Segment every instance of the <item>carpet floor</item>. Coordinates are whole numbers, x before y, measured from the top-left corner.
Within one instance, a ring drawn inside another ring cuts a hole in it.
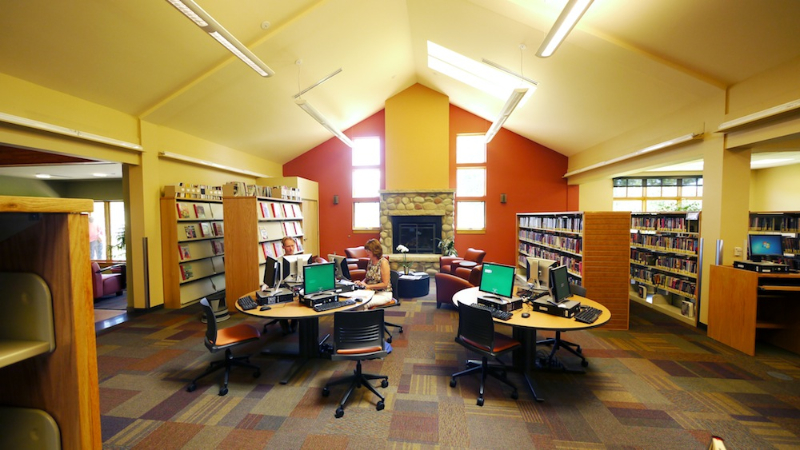
[[[519,374],[508,375],[519,388],[519,400],[511,400],[509,388],[489,378],[483,408],[476,405],[479,379],[462,376],[454,389],[449,386],[450,374],[462,369],[469,354],[454,341],[458,319],[454,307],[436,309],[434,285],[429,295],[386,310],[386,321],[404,324],[404,334],[394,332],[393,351],[386,359],[364,362],[364,371],[389,375],[389,388],[379,390],[387,396],[385,411],[375,411],[376,397],[360,387],[346,405],[344,418],[333,418],[344,387],[332,388],[330,397],[321,396],[322,387],[332,378],[352,373],[356,363],[311,360],[287,386],[277,383],[294,361],[288,358],[256,354],[250,360],[261,368],[261,377],[253,378],[250,369],[234,368],[226,397],[217,396],[221,377],[212,375],[199,382],[196,392],[185,392],[189,382],[222,354],[211,355],[203,345],[204,329],[198,304],[179,310],[156,310],[99,333],[97,340],[103,446],[108,449],[258,449],[267,448],[306,449],[445,448],[499,449],[531,448],[552,449],[706,449],[712,435],[721,436],[729,449],[800,449],[800,356],[760,344],[757,357],[750,357],[707,338],[703,332],[633,303],[629,331],[593,330],[570,333],[564,337],[580,344],[590,363],[584,375],[536,371],[531,375],[544,402],[535,402]],[[297,333],[283,336],[276,324],[250,350],[297,345]],[[261,328],[263,322],[237,313],[221,327],[245,322]],[[329,330],[333,319],[321,319],[321,335]],[[577,365],[577,360],[565,353],[563,361]]]

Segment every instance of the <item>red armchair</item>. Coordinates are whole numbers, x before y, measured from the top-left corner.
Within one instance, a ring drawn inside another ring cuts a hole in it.
[[[468,261],[475,262],[477,266],[481,264],[486,254],[486,251],[470,248],[466,252],[463,257],[443,256],[440,257],[440,272],[443,273],[454,274],[459,262],[462,261]]]
[[[457,292],[474,286],[464,279],[453,275],[442,273],[435,273],[436,295],[437,310],[444,303],[453,305],[453,295]]]
[[[108,268],[102,270],[96,262],[91,263],[92,272],[93,298],[96,299],[113,294],[118,296],[122,294],[123,288],[123,274],[120,272],[107,274],[101,273]]]
[[[464,267],[456,267],[453,274],[454,275],[461,278],[466,280],[474,286],[480,285],[482,274],[482,264],[470,268]]]
[[[359,247],[345,249],[345,254],[347,258],[348,269],[350,273],[350,278],[352,281],[361,280],[365,279],[367,266],[369,262],[369,254],[363,245]]]

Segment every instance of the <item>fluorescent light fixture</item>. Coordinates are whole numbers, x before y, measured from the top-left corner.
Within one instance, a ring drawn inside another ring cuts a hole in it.
[[[427,40],[428,56],[428,67],[433,70],[480,90],[500,99],[507,99],[515,89],[521,85],[528,87],[532,92],[537,85],[530,80],[512,73],[506,69],[498,69],[496,64],[492,63],[494,67],[490,67],[481,62],[473,60],[437,44]]]
[[[4,113],[0,113],[0,121],[16,125],[39,130],[100,143],[132,150],[143,151],[143,147],[141,145],[111,138],[64,127],[22,117],[12,115]]]
[[[783,165],[787,163],[793,162],[793,160],[789,158],[779,158],[777,159],[774,158],[770,159],[763,159],[755,160],[751,162],[751,168],[758,168],[773,167]]]
[[[529,90],[526,88],[516,88],[506,102],[496,120],[494,121],[486,135],[486,142],[488,145],[502,126]]]
[[[100,178],[103,178],[108,177],[108,174],[104,173],[92,173],[92,176]]]
[[[635,151],[631,153],[598,163],[567,173],[563,177],[565,178],[598,168],[613,164],[649,153],[681,144],[702,137],[704,133],[690,133]]]
[[[49,179],[53,177],[50,174],[38,173],[34,176],[37,178],[42,179]]]
[[[593,0],[570,0],[564,8],[548,34],[537,51],[536,55],[543,58],[551,56],[563,41],[579,20],[591,4]]]
[[[159,156],[165,158],[201,165],[240,174],[261,178],[270,177],[267,175],[251,171],[227,166],[197,158],[187,156],[170,152],[159,152]]]
[[[274,75],[274,72],[262,61],[223,27],[212,17],[199,6],[191,0],[166,0],[222,45],[246,64],[262,76],[267,77]]]
[[[353,142],[341,131],[333,125],[318,111],[314,108],[305,100],[301,98],[297,98],[294,102],[319,123],[328,130],[349,147],[353,148]]]
[[[721,132],[729,130],[761,120],[773,117],[780,114],[796,110],[800,108],[800,99],[762,110],[739,118],[724,122],[718,127],[717,132]]]

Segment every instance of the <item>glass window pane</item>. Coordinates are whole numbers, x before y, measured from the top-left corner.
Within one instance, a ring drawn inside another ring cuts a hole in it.
[[[646,189],[646,196],[649,197],[661,197],[661,187],[659,186],[648,186]]]
[[[691,197],[695,197],[697,194],[697,187],[695,186],[683,186],[681,189],[681,194],[682,196]]]
[[[376,137],[363,137],[353,139],[352,158],[352,166],[375,166],[380,165],[380,138]]]
[[[682,185],[685,186],[695,186],[696,184],[696,179],[694,178],[683,178],[682,181]]]
[[[485,229],[485,202],[457,202],[456,207],[456,222],[458,230],[480,230]]]
[[[458,135],[456,144],[457,148],[457,158],[456,160],[457,164],[480,163],[486,163],[486,139],[484,135]]]
[[[629,179],[626,181],[628,181],[627,185],[630,187],[631,186],[642,186],[642,179]]]
[[[615,178],[617,179],[613,179],[613,186],[616,187],[622,187],[627,185],[627,180],[622,178]]]
[[[647,200],[645,206],[647,212],[672,211],[677,210],[678,204],[678,200]]]
[[[482,197],[486,195],[486,168],[459,168],[457,171],[457,190],[456,195],[460,197]]]
[[[661,184],[661,179],[647,179],[647,186],[660,186]]]
[[[678,184],[678,180],[675,178],[665,178],[663,179],[662,180],[662,186],[677,186]]]
[[[376,229],[380,227],[380,221],[379,202],[354,202],[353,215],[354,220],[353,227],[355,229]]]
[[[698,186],[702,186],[703,184],[703,178],[697,178],[696,181],[697,179],[697,184]]]
[[[642,201],[638,200],[615,200],[613,203],[613,211],[622,211],[641,212],[642,208]]]
[[[642,197],[642,187],[633,187],[629,186],[628,189],[628,197]]]
[[[90,256],[92,260],[106,260],[106,234],[105,211],[105,202],[100,202],[94,202],[94,211],[89,217],[89,229],[90,251]]]
[[[626,196],[627,188],[625,187],[614,187],[613,190],[613,197],[618,198],[624,197]]]
[[[677,197],[678,195],[678,187],[676,186],[663,186],[662,189],[662,194],[660,194],[664,197]]]
[[[682,199],[681,205],[685,210],[692,211],[702,211],[702,200],[686,199]]]
[[[353,169],[352,192],[354,198],[365,198],[378,197],[379,195],[380,183],[380,169]]]
[[[702,197],[703,195],[703,188],[702,186],[698,186],[697,191],[697,197]]]
[[[117,261],[122,261],[126,260],[125,221],[124,206],[123,202],[113,201],[109,203],[110,227],[110,237],[109,244],[111,247],[111,259]]]

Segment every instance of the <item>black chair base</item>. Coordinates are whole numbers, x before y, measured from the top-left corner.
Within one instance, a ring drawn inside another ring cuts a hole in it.
[[[484,397],[486,376],[489,375],[499,380],[509,386],[513,389],[511,396],[512,399],[518,399],[518,392],[516,386],[508,380],[505,365],[498,359],[499,366],[488,364],[488,358],[484,356],[479,365],[477,361],[467,361],[467,368],[463,371],[453,374],[450,383],[451,388],[457,386],[456,378],[462,376],[475,373],[481,374],[480,381],[480,386],[479,395],[477,401],[478,406],[484,406]]]
[[[350,386],[342,398],[339,405],[335,413],[335,418],[341,418],[344,414],[344,407],[350,396],[356,388],[363,386],[367,387],[370,391],[380,398],[376,406],[376,410],[380,411],[384,409],[385,405],[384,401],[385,397],[379,393],[376,389],[370,382],[370,380],[382,380],[380,386],[384,388],[388,387],[388,376],[371,374],[362,372],[362,368],[361,361],[357,361],[357,365],[354,374],[326,384],[322,391],[323,397],[328,397],[330,393],[329,387],[336,385],[350,383]]]
[[[223,383],[219,391],[219,396],[225,396],[228,392],[228,384],[230,369],[234,366],[247,367],[255,370],[253,377],[257,379],[260,375],[260,368],[254,365],[249,363],[249,356],[244,356],[234,357],[230,349],[225,349],[225,359],[211,362],[209,367],[204,373],[192,380],[187,389],[188,392],[193,392],[196,388],[197,381],[206,376],[219,370],[225,368],[224,372]]]
[[[547,338],[536,342],[537,345],[549,345],[553,347],[550,353],[549,359],[555,359],[555,354],[559,348],[563,348],[581,359],[581,365],[584,367],[588,367],[589,363],[583,355],[580,345],[561,339],[561,332],[557,330],[554,338]]]
[[[403,327],[400,325],[387,322],[384,322],[384,327],[385,331],[388,336],[385,342],[392,343],[392,340],[393,336],[387,327],[393,327],[398,328],[398,332],[402,334],[403,332]]]

